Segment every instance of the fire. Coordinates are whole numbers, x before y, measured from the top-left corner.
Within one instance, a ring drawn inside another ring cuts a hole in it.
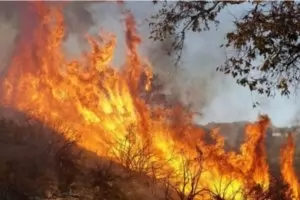
[[[293,167],[294,162],[293,162],[295,151],[295,145],[291,134],[289,134],[288,137],[287,141],[283,146],[281,150],[280,162],[281,166],[281,173],[285,182],[289,185],[291,191],[295,199],[299,199],[300,195],[300,184],[296,174],[294,170],[294,165]]]
[[[133,168],[137,167],[158,178],[168,177],[172,184],[186,195],[192,195],[192,191],[202,193],[197,199],[211,199],[211,194],[218,194],[225,198],[243,199],[250,188],[258,184],[266,191],[270,185],[270,178],[264,145],[266,130],[270,120],[263,115],[256,123],[247,125],[245,143],[241,146],[240,153],[224,151],[224,140],[216,130],[210,135],[214,140],[214,144],[208,144],[203,138],[204,132],[192,123],[192,114],[180,107],[166,108],[160,105],[155,106],[147,104],[140,92],[151,92],[152,74],[151,66],[146,59],[138,53],[138,46],[142,42],[137,33],[133,16],[129,13],[126,14],[126,30],[127,58],[125,63],[119,70],[111,64],[116,46],[116,39],[114,35],[109,33],[103,33],[96,37],[86,37],[92,49],[79,59],[70,61],[65,58],[62,46],[65,29],[63,16],[59,8],[46,6],[43,2],[36,2],[34,15],[36,20],[32,29],[28,30],[28,26],[23,26],[23,33],[19,39],[15,56],[12,60],[6,76],[2,83],[2,92],[1,103],[32,115],[50,126],[58,122],[71,129],[78,135],[77,144],[101,156],[109,156],[119,162]],[[298,183],[292,170],[293,145],[291,137],[282,155],[282,172],[294,193],[298,197]],[[149,154],[149,160],[140,161],[142,157],[132,156],[131,160],[122,160],[122,154],[130,147],[132,152]]]

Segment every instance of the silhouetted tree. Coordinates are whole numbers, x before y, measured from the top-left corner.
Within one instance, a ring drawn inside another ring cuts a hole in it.
[[[249,10],[244,13],[241,17],[234,19],[235,30],[227,34],[225,43],[220,45],[235,51],[232,55],[227,55],[226,61],[216,69],[230,75],[236,79],[238,84],[248,87],[252,91],[269,96],[274,96],[277,90],[283,95],[288,95],[299,85],[300,71],[299,65],[300,57],[300,44],[299,40],[300,24],[298,23],[300,19],[300,2],[290,1],[274,1],[270,2],[258,1],[251,2],[239,1],[187,1],[167,2],[165,1],[162,8],[150,19],[151,35],[151,39],[164,41],[167,38],[173,38],[173,49],[177,54],[177,61],[180,59],[187,31],[199,32],[209,30],[213,24],[217,25],[223,22],[217,19],[218,15],[225,7],[238,4],[249,4]]]

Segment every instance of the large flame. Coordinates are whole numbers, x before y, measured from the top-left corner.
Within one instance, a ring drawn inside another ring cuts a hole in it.
[[[295,146],[291,133],[290,135],[289,133],[287,141],[283,146],[281,150],[280,162],[281,166],[281,173],[286,183],[290,188],[291,191],[290,191],[295,199],[299,199],[300,197],[300,184],[296,174],[294,170],[294,162]]]
[[[215,131],[210,135],[214,140],[213,144],[207,144],[203,138],[204,132],[192,124],[192,114],[177,106],[169,109],[159,105],[154,106],[146,103],[141,93],[151,92],[152,73],[150,64],[138,52],[138,45],[142,42],[136,31],[134,19],[130,13],[126,14],[126,30],[127,60],[119,70],[111,64],[117,40],[113,34],[103,33],[97,38],[87,37],[91,50],[76,60],[70,61],[66,60],[62,48],[62,44],[65,30],[63,16],[59,8],[47,6],[41,2],[34,4],[36,21],[31,23],[31,28],[27,24],[23,28],[15,54],[2,85],[2,91],[1,104],[11,106],[42,120],[51,127],[53,123],[59,122],[75,131],[78,136],[77,143],[86,149],[96,153],[101,156],[108,156],[120,162],[121,150],[130,146],[138,152],[141,145],[147,144],[147,152],[152,152],[153,156],[144,163],[144,170],[152,168],[151,175],[159,178],[171,174],[170,181],[188,195],[186,191],[197,190],[201,191],[207,189],[212,193],[221,195],[224,199],[229,198],[242,199],[247,190],[258,184],[266,191],[270,184],[270,179],[264,144],[266,131],[270,120],[263,116],[255,123],[247,125],[245,143],[241,146],[240,153],[230,152],[224,152],[224,139]],[[292,149],[286,148],[283,154],[289,162],[283,166],[282,173],[289,174],[291,170],[290,158]],[[296,181],[293,173],[286,179],[298,198],[298,190],[294,188]],[[201,170],[201,175],[197,179],[198,184],[194,187],[195,177]],[[202,195],[200,199],[212,199],[206,195]],[[159,167],[153,167],[159,163]],[[140,161],[133,159],[136,163]],[[189,179],[186,172],[190,175]]]

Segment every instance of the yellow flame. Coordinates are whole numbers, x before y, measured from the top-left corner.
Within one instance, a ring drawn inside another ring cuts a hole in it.
[[[153,156],[144,162],[143,169],[148,169],[160,163],[151,173],[155,176],[160,178],[170,174],[170,180],[178,188],[184,188],[187,195],[192,190],[200,190],[207,189],[215,193],[222,194],[224,198],[243,199],[244,192],[255,184],[260,184],[265,191],[269,186],[269,175],[264,144],[266,130],[269,122],[266,116],[247,126],[245,143],[241,147],[241,153],[229,152],[224,151],[224,140],[215,130],[211,135],[215,143],[210,145],[203,140],[204,131],[194,125],[192,121],[192,114],[181,107],[166,108],[159,105],[154,107],[146,103],[141,96],[141,92],[151,92],[151,83],[153,77],[151,66],[146,59],[139,55],[137,47],[142,42],[135,28],[135,21],[131,14],[127,12],[126,29],[127,58],[123,67],[119,70],[111,64],[116,44],[116,38],[113,34],[99,35],[100,40],[90,36],[87,38],[92,49],[77,60],[67,61],[62,50],[62,44],[65,30],[63,17],[59,8],[47,6],[40,1],[35,7],[38,21],[31,36],[32,41],[27,39],[28,35],[22,35],[19,42],[17,53],[10,65],[7,75],[2,83],[2,92],[1,103],[29,113],[35,117],[41,119],[50,126],[54,122],[63,122],[64,126],[70,127],[80,135],[77,143],[86,149],[99,154],[109,156],[119,162],[126,162],[119,159],[121,154],[128,150],[135,153],[146,153],[153,152]],[[142,161],[133,156],[131,165]],[[288,174],[289,167],[283,167],[283,174]],[[288,177],[287,182],[292,185],[296,184]],[[198,184],[194,185],[195,177],[199,177]],[[203,195],[201,199],[211,199],[211,197]],[[147,148],[143,148],[143,144],[148,144]],[[113,154],[108,150],[114,148]],[[297,196],[298,191],[293,190]],[[196,175],[201,171],[201,176]]]

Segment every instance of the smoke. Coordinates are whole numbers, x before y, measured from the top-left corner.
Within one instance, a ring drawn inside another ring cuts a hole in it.
[[[35,16],[30,10],[32,6],[33,2],[26,2],[4,1],[0,3],[0,44],[1,48],[0,55],[1,64],[0,68],[0,72],[6,67],[10,59],[13,52],[16,48],[16,41],[20,40],[21,37],[26,39],[30,39],[31,32],[34,30],[35,22]],[[90,2],[68,2],[67,6],[64,7],[64,11],[65,19],[67,26],[67,30],[66,40],[69,36],[70,38],[75,37],[77,42],[81,42],[78,36],[86,34],[84,31],[87,30],[95,24],[92,18],[92,14],[91,14],[88,9],[94,3]],[[62,2],[46,2],[49,4],[62,4]],[[22,35],[18,34],[22,32]],[[26,16],[26,19],[23,17]]]
[[[290,125],[295,122],[299,112],[299,103],[293,99],[286,99],[278,97],[274,99],[270,99],[254,96],[246,89],[236,85],[233,79],[215,71],[216,67],[223,62],[225,58],[224,50],[220,49],[219,45],[223,43],[225,34],[233,28],[232,20],[233,18],[226,9],[220,17],[222,22],[217,30],[213,29],[209,32],[197,33],[190,33],[187,37],[185,53],[183,55],[182,68],[175,68],[173,64],[172,59],[168,54],[171,43],[170,39],[162,43],[152,41],[148,39],[150,31],[146,19],[158,10],[158,6],[153,6],[152,2],[125,2],[124,8],[130,10],[136,18],[138,30],[143,40],[141,50],[142,54],[146,56],[153,65],[155,73],[157,73],[165,86],[165,91],[170,97],[179,99],[184,102],[191,105],[194,110],[204,114],[198,121],[200,123],[206,123],[212,121],[216,122],[221,121],[225,122],[251,120],[255,120],[259,112],[268,114],[275,125],[283,126]],[[87,47],[84,37],[86,33],[93,34],[98,34],[100,29],[107,31],[112,32],[116,35],[118,43],[113,62],[116,66],[120,66],[125,60],[124,16],[121,12],[120,5],[114,2],[68,2],[64,7],[65,18],[67,25],[67,33],[64,46],[67,54],[70,58],[75,57]],[[1,28],[0,37],[0,55],[1,63],[0,70],[5,67],[15,47],[15,42],[20,30],[19,16],[24,9],[25,2],[0,2],[0,24]],[[238,14],[244,11],[247,7],[236,6],[229,9],[233,13]],[[253,100],[257,100],[262,104],[256,109],[252,108]]]
[[[19,23],[18,18],[18,14],[20,11],[20,5],[16,2],[1,2],[0,5],[0,49],[1,47],[0,55],[0,59],[1,63],[0,68],[0,72],[4,69],[6,65],[9,60],[10,55],[13,48],[14,41],[16,37],[17,36]]]
[[[225,51],[219,47],[223,43],[227,32],[231,31],[234,27],[232,13],[238,16],[249,9],[249,5],[237,6],[233,6],[223,11],[219,17],[221,22],[219,27],[210,31],[201,33],[191,33],[187,36],[186,47],[182,63],[182,69],[175,69],[171,58],[167,55],[167,51],[170,47],[170,40],[163,43],[155,43],[148,39],[149,33],[148,23],[144,19],[150,16],[156,11],[157,7],[153,7],[150,2],[133,3],[127,2],[127,7],[131,9],[139,22],[139,30],[142,35],[144,40],[143,53],[148,56],[153,65],[154,69],[165,82],[169,93],[185,102],[189,103],[195,111],[202,113],[202,117],[198,119],[198,123],[205,123],[213,121],[217,122],[250,121],[256,120],[259,114],[269,114],[273,124],[277,126],[289,126],[297,124],[299,120],[298,116],[300,103],[296,97],[288,98],[277,96],[274,98],[268,98],[250,93],[248,89],[240,86],[230,77],[216,72],[216,67],[223,63],[225,59]],[[106,19],[106,23],[111,27],[117,26],[118,22],[114,25],[115,20]],[[253,103],[257,100],[260,104],[257,108],[253,108]],[[116,18],[111,9],[110,14],[106,17]]]

